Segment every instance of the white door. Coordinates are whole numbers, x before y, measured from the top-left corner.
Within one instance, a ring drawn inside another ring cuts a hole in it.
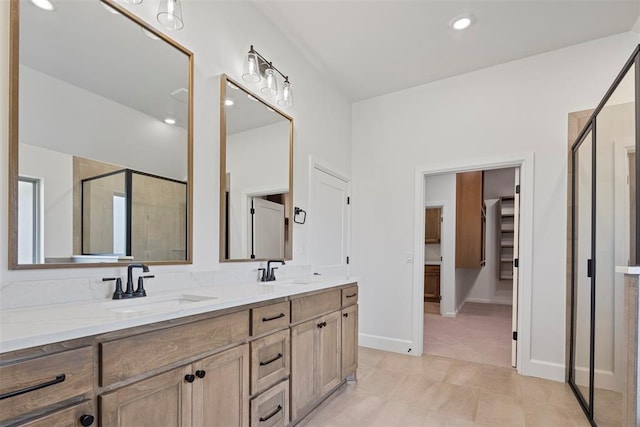
[[[520,169],[515,167],[515,180],[514,203],[514,226],[513,257],[514,261],[513,266],[513,289],[512,312],[512,366],[516,368],[517,358],[517,351],[518,311],[518,289],[519,279],[518,275],[519,267],[519,216],[520,194]]]
[[[347,266],[348,246],[348,194],[349,186],[348,182],[322,170],[314,167],[311,186],[311,206],[309,211],[310,235],[310,258],[315,272],[334,275],[345,275],[349,272]]]
[[[250,214],[249,248],[254,250],[248,255],[252,258],[263,259],[284,259],[284,205],[258,198],[253,198],[251,203],[252,207]]]

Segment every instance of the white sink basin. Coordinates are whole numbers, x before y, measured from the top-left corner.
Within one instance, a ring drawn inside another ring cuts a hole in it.
[[[263,282],[262,284],[268,285],[281,286],[290,286],[307,285],[311,284],[316,283],[316,281],[307,279],[288,279],[290,280],[285,280],[269,282]]]
[[[143,297],[109,302],[106,310],[114,312],[125,313],[131,313],[151,311],[161,309],[180,306],[205,301],[213,300],[218,297],[178,294],[180,295],[172,295],[149,297]]]

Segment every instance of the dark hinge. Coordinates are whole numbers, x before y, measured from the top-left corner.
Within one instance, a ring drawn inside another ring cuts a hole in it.
[[[350,202],[350,197],[347,197],[347,203],[349,206]]]
[[[587,262],[587,277],[591,278],[592,276],[593,278],[593,263],[591,259],[588,259]]]
[[[517,258],[515,259],[514,260],[514,266],[515,268],[519,268],[519,259]]]
[[[513,331],[512,334],[512,339],[516,341],[517,341],[518,337],[517,331]]]
[[[443,221],[443,217],[441,215],[441,224]]]
[[[254,215],[255,213],[255,209],[253,208],[250,209],[250,214]]]
[[[346,264],[349,264],[350,259],[347,255],[346,260]]]
[[[518,194],[520,193],[520,185],[516,185],[515,189],[515,193]]]

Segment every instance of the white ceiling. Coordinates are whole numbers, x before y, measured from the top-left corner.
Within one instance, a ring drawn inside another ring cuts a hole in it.
[[[535,1],[513,0],[492,1],[474,0],[463,1],[373,0],[253,0],[258,8],[321,70],[353,101],[361,100],[568,46],[631,30],[640,14],[640,2],[617,0],[541,0]],[[465,31],[454,31],[449,28],[450,19],[464,13],[472,13],[476,22]],[[277,64],[285,69],[287,64]]]

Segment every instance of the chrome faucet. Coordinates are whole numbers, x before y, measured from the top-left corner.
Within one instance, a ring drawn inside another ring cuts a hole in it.
[[[260,280],[262,282],[275,281],[276,279],[275,274],[275,270],[279,268],[277,267],[271,267],[271,263],[280,263],[281,265],[285,265],[285,261],[283,260],[268,260],[266,269],[262,268],[258,269],[263,272],[262,276]]]

